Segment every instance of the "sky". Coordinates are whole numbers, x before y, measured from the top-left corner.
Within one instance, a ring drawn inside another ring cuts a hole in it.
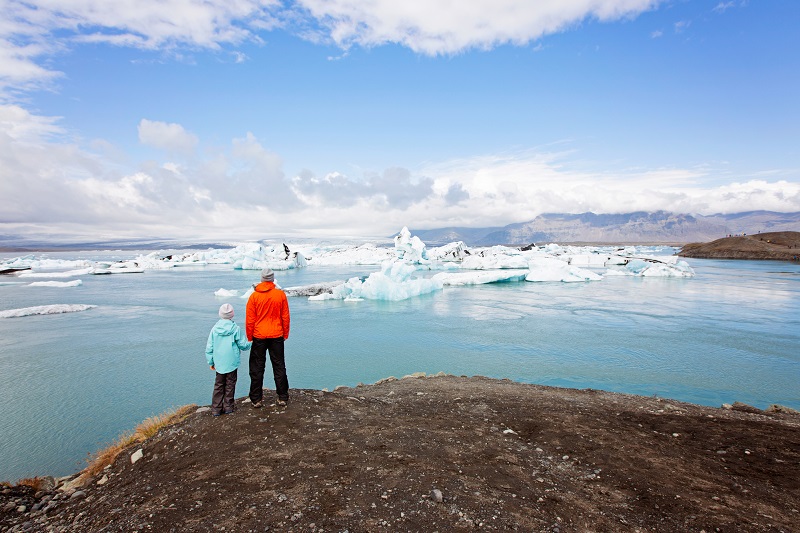
[[[800,212],[800,3],[795,0],[403,0],[0,0],[0,238],[46,239],[55,242],[149,238],[196,240],[224,239],[376,237],[392,235],[401,228],[488,227],[528,221],[543,213],[620,213],[657,210],[706,215],[757,210]]]

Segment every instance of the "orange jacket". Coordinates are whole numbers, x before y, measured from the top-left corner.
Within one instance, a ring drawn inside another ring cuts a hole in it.
[[[254,291],[249,297],[246,308],[246,335],[248,340],[252,341],[254,337],[262,339],[282,337],[288,339],[290,327],[290,315],[287,298],[284,292],[276,288],[274,282],[262,282],[254,287]]]

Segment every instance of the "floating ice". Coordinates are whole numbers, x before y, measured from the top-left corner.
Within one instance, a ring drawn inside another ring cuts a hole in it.
[[[237,290],[227,290],[223,288],[219,288],[214,294],[218,297],[234,297],[239,296],[239,291]]]
[[[547,257],[531,259],[529,263],[530,270],[525,279],[532,282],[574,282],[597,281],[603,278],[594,272],[571,265],[566,262],[559,259]]]
[[[648,277],[692,277],[696,274],[686,261],[680,260],[676,257],[666,257],[664,258],[629,258],[624,265],[620,267],[609,268],[605,275],[626,275]]]
[[[444,286],[458,286],[477,285],[508,281],[520,281],[524,280],[529,271],[527,270],[503,270],[499,271],[461,272],[454,273],[450,272],[444,272],[434,275],[432,279],[441,281]]]
[[[333,299],[346,300],[356,300],[365,299],[398,301],[443,289],[443,284],[440,280],[412,277],[417,270],[415,266],[406,263],[400,260],[385,262],[381,271],[370,274],[365,280],[355,277],[342,284],[333,287],[330,293],[324,293],[308,298],[312,301],[320,301]]]
[[[50,305],[37,306],[0,311],[0,318],[13,318],[36,315],[43,315],[67,313],[84,311],[98,306],[94,305],[76,304],[54,304]]]
[[[416,236],[412,237],[407,227],[403,227],[399,233],[394,239],[395,247],[395,255],[397,259],[410,263],[416,263],[421,264],[429,262],[427,256],[425,244]]]
[[[62,272],[32,272],[26,271],[19,274],[18,277],[23,278],[65,278],[86,275],[92,272],[92,267]]]
[[[67,282],[51,281],[32,282],[27,286],[31,287],[54,287],[59,288],[74,287],[82,285],[82,280],[75,280]]]
[[[287,296],[316,296],[325,293],[332,293],[333,288],[337,286],[345,283],[345,281],[334,281],[332,282],[324,282],[302,286],[290,287],[283,289]]]

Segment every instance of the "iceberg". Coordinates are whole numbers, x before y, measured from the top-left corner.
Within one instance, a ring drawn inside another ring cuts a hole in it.
[[[74,287],[82,285],[82,280],[75,280],[73,281],[65,282],[53,281],[49,281],[33,282],[28,285],[30,287],[55,287],[59,288]]]
[[[23,278],[65,278],[90,274],[94,270],[90,267],[80,269],[61,272],[29,272],[27,271],[19,274],[18,277]]]
[[[681,260],[676,257],[672,256],[663,258],[629,258],[622,267],[609,268],[605,275],[625,275],[647,277],[682,277],[680,278],[692,277],[696,274],[686,261]]]
[[[219,288],[214,294],[218,297],[234,297],[239,296],[239,291],[237,290],[227,290],[223,288]]]
[[[326,293],[332,293],[334,287],[344,284],[346,281],[335,281],[331,282],[325,282],[307,285],[303,286],[289,287],[283,290],[287,296],[291,296],[295,297],[302,296],[315,296]]]
[[[54,304],[50,305],[37,306],[0,311],[0,318],[13,318],[36,315],[43,315],[67,313],[84,311],[98,306],[94,305],[76,304]]]
[[[566,262],[560,259],[550,257],[532,258],[529,263],[530,269],[529,273],[525,277],[526,281],[537,282],[575,282],[598,281],[603,277],[592,271],[573,266]]]
[[[520,281],[524,280],[529,271],[527,270],[503,270],[499,271],[461,272],[454,273],[450,272],[444,272],[434,275],[432,279],[441,281],[444,286],[461,286],[476,285],[510,281]]]

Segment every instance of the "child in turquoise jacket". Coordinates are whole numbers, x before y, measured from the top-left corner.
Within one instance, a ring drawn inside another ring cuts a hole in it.
[[[211,407],[213,416],[224,414],[232,414],[234,410],[235,388],[237,377],[237,371],[240,364],[240,351],[249,350],[252,343],[247,340],[237,324],[233,321],[234,311],[232,305],[225,303],[219,309],[220,320],[213,327],[209,335],[206,348],[206,359],[211,369],[216,371]]]

